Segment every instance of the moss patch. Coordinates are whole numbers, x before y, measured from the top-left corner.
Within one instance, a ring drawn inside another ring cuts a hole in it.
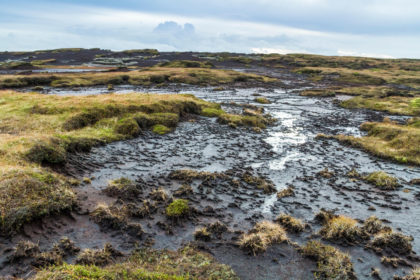
[[[377,171],[371,173],[364,177],[364,180],[382,189],[387,190],[394,190],[400,187],[400,184],[398,183],[398,179],[387,174],[386,172],[382,171]]]
[[[262,104],[269,104],[271,103],[267,98],[263,97],[258,97],[253,100],[256,102]]]
[[[170,218],[180,218],[185,216],[189,214],[190,210],[190,208],[188,204],[188,201],[183,199],[177,199],[170,203],[166,209],[166,215]]]
[[[152,131],[157,134],[161,135],[169,133],[171,130],[171,129],[163,125],[158,124],[153,126]]]

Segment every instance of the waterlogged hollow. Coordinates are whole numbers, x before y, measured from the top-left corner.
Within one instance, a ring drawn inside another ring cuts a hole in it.
[[[169,235],[155,224],[160,221],[165,223],[165,217],[158,216],[151,220],[140,221],[145,231],[155,241],[153,247],[175,249],[192,240],[195,228],[216,220],[221,220],[234,230],[248,231],[255,222],[265,219],[272,220],[280,213],[288,213],[311,224],[313,232],[319,230],[319,224],[313,222],[314,215],[322,208],[337,209],[337,213],[363,220],[374,214],[379,218],[388,221],[390,226],[414,237],[413,250],[420,253],[420,223],[416,222],[420,214],[420,205],[415,196],[420,190],[406,182],[419,176],[420,168],[397,164],[373,157],[364,152],[344,146],[332,140],[315,139],[318,133],[330,135],[341,134],[360,136],[359,125],[366,121],[381,121],[387,114],[363,110],[345,110],[334,104],[333,98],[311,98],[300,96],[296,93],[302,86],[298,85],[292,90],[255,88],[214,91],[210,88],[185,86],[180,88],[137,88],[129,86],[116,86],[113,92],[120,93],[135,91],[162,93],[175,92],[190,93],[205,100],[223,103],[223,108],[229,112],[240,112],[240,108],[229,103],[247,103],[260,106],[277,119],[276,123],[259,134],[249,129],[234,129],[218,124],[215,119],[199,117],[195,120],[180,123],[174,132],[161,136],[149,133],[134,139],[95,148],[88,154],[75,154],[66,168],[69,173],[80,178],[85,177],[93,178],[91,183],[80,186],[77,190],[81,198],[82,210],[71,218],[49,221],[49,228],[27,227],[24,232],[34,240],[39,240],[41,247],[46,247],[63,235],[67,235],[82,248],[102,247],[104,242],[110,242],[119,249],[126,252],[133,248],[134,241],[121,233],[103,232],[83,214],[84,210],[92,211],[98,203],[112,203],[116,201],[101,192],[107,185],[109,180],[125,177],[135,180],[139,178],[157,187],[161,186],[171,192],[179,186],[165,177],[173,170],[186,169],[214,172],[252,168],[254,173],[263,175],[272,180],[277,191],[293,186],[296,196],[278,200],[275,194],[253,193],[249,191],[225,192],[211,192],[207,195],[202,194],[200,200],[195,197],[193,203],[195,208],[214,207],[218,216],[200,217],[193,221],[174,226],[173,234]],[[283,244],[272,247],[265,253],[256,257],[247,255],[238,248],[215,242],[208,245],[208,250],[220,261],[230,265],[242,279],[278,279],[280,274],[286,278],[311,279],[315,264],[303,258],[292,248]],[[358,246],[348,247],[339,247],[344,251],[350,253],[358,279],[369,279],[371,267],[379,267],[385,280],[410,269],[402,267],[396,270],[382,265],[378,256]],[[352,181],[346,174],[355,168],[360,174],[382,170],[398,178],[404,187],[399,191],[385,192],[361,181]],[[108,92],[104,86],[73,91],[66,89],[44,89],[47,94],[99,94]],[[289,236],[293,240],[303,245],[307,240],[309,233]],[[256,93],[270,100],[272,104],[262,105],[254,102]],[[324,178],[316,174],[326,168],[335,175],[330,178]],[[26,237],[18,235],[12,242]],[[401,121],[405,117],[389,117]],[[368,211],[369,206],[375,207],[376,211]],[[4,267],[2,273],[8,272],[10,268]]]

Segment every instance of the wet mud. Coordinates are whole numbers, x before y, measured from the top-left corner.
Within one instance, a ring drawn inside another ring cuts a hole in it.
[[[363,134],[358,128],[364,121],[381,121],[387,114],[365,110],[349,110],[338,107],[334,100],[343,96],[331,98],[311,98],[298,95],[301,90],[315,86],[295,75],[259,68],[241,70],[267,74],[281,79],[286,88],[226,88],[222,90],[191,86],[170,86],[162,88],[140,88],[128,86],[116,86],[114,92],[121,93],[135,91],[157,93],[179,92],[193,94],[206,100],[222,103],[227,112],[241,112],[241,104],[250,104],[263,107],[265,111],[277,119],[276,123],[259,133],[247,128],[234,129],[219,124],[212,118],[194,117],[179,124],[175,131],[163,136],[147,133],[137,138],[94,148],[90,153],[72,155],[63,172],[73,177],[90,179],[75,189],[79,198],[78,210],[59,217],[51,217],[26,226],[22,234],[0,242],[0,275],[6,275],[15,273],[20,265],[8,262],[14,245],[20,240],[31,240],[39,243],[41,250],[47,250],[63,236],[69,237],[80,248],[102,248],[107,241],[126,255],[137,246],[176,249],[191,242],[214,255],[218,261],[231,265],[241,279],[312,279],[316,263],[301,256],[292,244],[273,245],[266,252],[255,256],[249,255],[238,247],[237,242],[242,233],[246,232],[259,220],[273,220],[281,213],[287,213],[308,223],[310,227],[300,234],[288,233],[290,240],[303,246],[322,226],[313,218],[322,208],[335,210],[337,214],[345,215],[361,221],[374,214],[392,228],[414,237],[413,252],[420,252],[420,217],[419,187],[408,182],[419,177],[420,168],[392,163],[372,156],[362,151],[344,146],[330,139],[316,139],[317,134],[343,134],[359,136]],[[371,268],[380,268],[382,279],[392,279],[394,274],[402,275],[410,270],[410,266],[419,265],[415,255],[397,268],[382,265],[380,256],[360,245],[351,246],[329,243],[350,254],[358,279],[371,279]],[[117,229],[106,223],[96,223],[91,215],[99,204],[109,205],[117,213],[129,210],[127,224],[140,224],[142,235],[134,234],[126,228]],[[354,169],[362,174],[382,170],[398,178],[403,187],[396,191],[383,191],[363,181],[351,178],[346,174]],[[109,181],[122,177],[128,178],[135,182],[138,191],[133,195],[111,194],[106,191]],[[172,200],[180,198],[189,200],[190,212],[187,216],[175,220],[165,216],[165,208]],[[211,235],[210,240],[194,240],[194,230],[217,222],[227,225],[225,230]],[[74,91],[67,89],[45,89],[45,94],[100,94],[108,92],[106,88],[94,87]],[[213,175],[184,180],[172,175],[175,171],[189,169]],[[271,183],[276,191],[266,191],[243,179],[248,175]],[[36,271],[28,265],[15,274],[21,277],[28,277]],[[294,196],[278,198],[276,193],[293,186]],[[256,94],[271,100],[271,104],[262,105],[254,102]],[[162,189],[166,195],[156,196],[156,189]],[[325,177],[319,172],[327,168],[330,175]],[[393,120],[404,121],[404,117],[388,116]],[[68,257],[66,261],[73,262],[75,257]]]

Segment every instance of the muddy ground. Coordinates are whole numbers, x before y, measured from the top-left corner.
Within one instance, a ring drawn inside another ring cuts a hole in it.
[[[243,109],[236,104],[250,104],[260,106],[277,119],[276,123],[259,133],[247,128],[232,128],[219,124],[212,118],[192,117],[181,122],[174,132],[161,136],[149,133],[133,139],[95,148],[89,153],[73,155],[63,172],[81,180],[86,177],[92,179],[76,188],[80,206],[76,211],[57,217],[50,217],[26,226],[23,233],[8,240],[1,240],[0,275],[15,275],[26,278],[34,274],[35,270],[29,265],[13,264],[6,262],[18,240],[28,239],[39,243],[41,249],[48,249],[63,236],[67,236],[82,248],[102,248],[107,241],[120,251],[127,253],[137,246],[176,249],[191,242],[214,255],[218,261],[230,265],[241,279],[312,279],[316,263],[303,257],[289,244],[274,245],[266,252],[257,256],[248,255],[235,245],[241,233],[249,230],[257,222],[265,219],[272,220],[280,213],[287,213],[308,223],[310,227],[302,234],[289,234],[290,239],[300,244],[305,244],[320,227],[313,217],[321,208],[334,209],[339,213],[360,220],[375,215],[392,227],[414,237],[413,250],[420,253],[420,216],[419,187],[408,184],[411,179],[419,178],[420,168],[392,163],[372,156],[362,151],[347,147],[328,139],[316,139],[317,133],[332,134],[363,135],[358,126],[365,121],[380,121],[388,114],[364,110],[349,110],[338,107],[336,100],[349,97],[315,98],[299,96],[301,90],[319,86],[285,70],[276,70],[260,67],[240,68],[234,65],[224,65],[224,68],[263,74],[278,78],[285,84],[285,88],[270,87],[260,88],[237,88],[230,86],[215,92],[213,88],[179,85],[155,88],[138,88],[130,86],[115,86],[115,92],[191,93],[206,100],[222,103],[226,111],[239,112]],[[111,229],[107,224],[99,225],[88,216],[101,202],[119,208],[129,205],[142,208],[144,199],[154,204],[150,213],[142,217],[133,217],[130,221],[142,224],[144,233],[139,237],[125,230]],[[391,267],[382,265],[379,256],[360,245],[348,246],[333,244],[351,255],[357,277],[361,279],[371,279],[371,268],[380,268],[382,279],[392,279],[393,275],[402,275],[410,271],[410,266]],[[382,170],[398,178],[403,186],[399,191],[386,192],[359,180],[353,180],[346,175],[352,168],[362,173]],[[164,208],[167,202],[158,199],[150,192],[161,187],[171,197],[188,199],[195,210],[189,217],[175,221],[166,219]],[[113,197],[104,192],[109,180],[125,177],[134,180],[141,190],[136,196]],[[295,196],[278,199],[275,193],[267,193],[241,181],[244,174],[263,177],[272,181],[277,192],[293,185]],[[171,177],[171,172],[181,169],[216,172],[223,175],[214,180],[195,180],[188,182]],[[217,221],[224,223],[228,228],[213,235],[211,241],[194,241],[193,233],[195,229]],[[44,94],[100,94],[108,92],[104,86],[76,90],[44,88]],[[257,94],[270,100],[271,104],[263,105],[253,102]],[[174,195],[182,184],[189,184],[193,189],[183,194]],[[326,179],[317,173],[326,168],[334,175]],[[405,121],[405,116],[388,116],[396,121]],[[232,187],[232,179],[239,181],[238,186]],[[412,265],[419,265],[415,260],[409,260]],[[67,261],[74,261],[70,256]]]

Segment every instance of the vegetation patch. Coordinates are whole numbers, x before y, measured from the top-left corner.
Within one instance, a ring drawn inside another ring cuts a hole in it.
[[[269,246],[275,243],[281,243],[287,241],[288,239],[286,232],[280,225],[273,223],[269,221],[263,221],[258,223],[254,226],[252,230],[242,236],[239,242],[240,247],[245,250],[254,255],[263,252],[267,250]]]
[[[190,213],[190,208],[188,204],[188,201],[183,199],[177,199],[175,200],[167,206],[166,211],[166,215],[170,218],[178,219],[186,216]]]
[[[12,170],[1,174],[0,180],[0,233],[4,235],[10,235],[19,231],[25,223],[50,215],[61,212],[70,210],[75,204],[76,199],[75,194],[69,189],[69,183],[66,179],[54,174],[45,171],[41,172],[36,172],[20,170]]]
[[[413,238],[405,235],[399,232],[395,232],[390,229],[387,229],[382,231],[375,235],[373,239],[367,246],[377,252],[380,253],[384,251],[393,252],[402,255],[409,255],[412,251],[412,246],[411,241],[412,243]]]
[[[387,174],[386,172],[382,171],[377,171],[371,173],[364,177],[364,180],[384,190],[395,190],[401,186],[398,182],[398,179]]]
[[[307,257],[314,259],[317,263],[317,271],[314,273],[315,279],[341,279],[352,280],[357,279],[353,269],[353,265],[350,259],[349,255],[342,252],[336,248],[328,245],[323,244],[319,241],[311,240],[303,247],[301,249],[302,254]]]
[[[355,147],[361,148],[377,156],[389,159],[394,160],[400,163],[408,163],[420,165],[420,129],[415,118],[404,125],[400,125],[392,122],[386,121],[380,123],[374,122],[369,122],[361,124],[361,129],[368,132],[367,136],[361,137],[357,137],[341,135],[334,136],[334,138],[345,144],[351,145]]]
[[[128,222],[128,214],[133,213],[128,209],[123,207],[119,208],[115,206],[110,207],[104,204],[100,204],[90,215],[93,221],[100,225],[102,229],[108,230],[123,231],[135,237],[139,237],[143,235],[143,230],[140,224],[136,223],[132,223]]]
[[[263,97],[258,97],[253,100],[256,102],[262,104],[269,104],[271,103],[267,98]]]
[[[163,125],[158,124],[154,126],[153,125],[152,131],[156,134],[162,135],[165,134],[169,133],[171,130],[171,129]]]
[[[192,181],[197,179],[208,180],[214,180],[218,178],[225,177],[225,175],[224,174],[215,172],[215,173],[208,172],[202,171],[198,171],[187,169],[182,169],[180,170],[176,170],[171,172],[168,177],[171,179],[179,180],[187,182],[192,182]]]
[[[201,61],[181,60],[175,60],[173,61],[165,62],[158,65],[158,66],[163,67],[168,67],[173,68],[171,67],[178,68],[213,68],[214,66],[211,62],[207,61]]]
[[[141,130],[138,124],[135,119],[129,118],[126,118],[119,120],[115,126],[115,133],[130,137],[135,137],[139,135],[141,131]]]
[[[301,96],[316,97],[332,97],[336,96],[336,92],[332,90],[328,89],[314,89],[310,90],[305,90],[300,93]]]
[[[76,264],[87,265],[105,266],[115,261],[115,258],[123,256],[123,254],[115,249],[113,248],[111,244],[107,243],[102,250],[98,250],[86,249],[81,252],[77,257],[75,262]]]
[[[206,227],[204,227],[197,229],[194,233],[194,237],[197,241],[198,240],[206,241],[206,242],[211,240],[211,234],[207,229]]]
[[[394,276],[394,280],[420,280],[420,268],[418,267],[416,268],[414,268],[411,272],[411,274],[404,276]]]
[[[242,176],[243,181],[247,183],[248,184],[255,186],[259,189],[261,189],[265,192],[263,193],[270,194],[276,192],[276,190],[273,182],[269,180],[262,177],[257,176],[253,176],[253,175],[247,172],[245,172]]]
[[[241,126],[256,127],[263,129],[265,129],[267,125],[269,125],[275,122],[275,121],[272,117],[267,115],[261,116],[238,115],[232,114],[221,114],[220,116],[219,114],[218,122],[222,124],[227,124],[233,127]]]
[[[280,199],[286,197],[294,196],[295,195],[294,188],[293,186],[288,186],[287,188],[282,190],[278,192],[277,193],[277,198]]]
[[[329,240],[340,241],[351,244],[363,240],[367,239],[370,237],[357,225],[357,221],[351,218],[344,216],[340,215],[332,218],[326,221],[323,226],[319,232],[324,239]]]
[[[135,200],[142,192],[142,187],[131,180],[127,178],[123,177],[118,179],[109,182],[107,188],[103,191],[109,196],[122,198],[128,200]]]
[[[218,108],[204,108],[201,113],[202,116],[209,117],[219,117],[220,115],[225,113],[222,109]]]
[[[132,85],[143,85],[147,86],[152,84],[171,83],[178,83],[200,85],[216,85],[250,81],[265,83],[275,82],[277,79],[267,77],[254,74],[241,73],[231,70],[223,70],[203,68],[156,67],[146,68],[141,70],[126,72],[120,72],[116,71],[110,72],[86,73],[55,73],[54,75],[46,74],[34,74],[30,76],[22,75],[4,75],[0,76],[0,89],[40,86],[65,87],[84,87],[88,86],[129,84]]]
[[[114,264],[106,266],[102,268],[92,265],[74,265],[64,264],[60,266],[53,266],[40,271],[33,280],[61,279],[75,280],[78,279],[92,280],[107,279],[117,279],[136,280],[140,279],[157,280],[189,280],[194,279],[213,280],[218,279],[235,280],[239,279],[229,266],[217,263],[209,254],[199,251],[191,247],[186,247],[175,251],[143,249],[135,252],[125,261],[119,264]]]
[[[305,229],[305,224],[302,220],[298,219],[286,214],[282,213],[277,217],[275,221],[283,226],[287,231],[296,233],[301,232]]]
[[[384,227],[381,221],[375,216],[372,216],[370,217],[364,221],[362,228],[364,231],[370,234],[376,234],[383,230]]]
[[[385,97],[372,97],[368,98],[368,97],[357,96],[352,98],[348,100],[342,101],[340,104],[341,107],[351,109],[358,108],[362,108],[374,110],[379,111],[384,111],[392,114],[403,115],[419,116],[420,114],[419,97],[414,98],[397,96]]]

